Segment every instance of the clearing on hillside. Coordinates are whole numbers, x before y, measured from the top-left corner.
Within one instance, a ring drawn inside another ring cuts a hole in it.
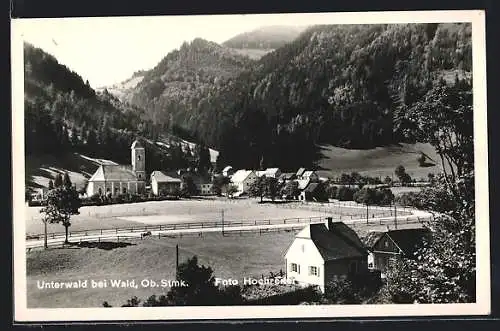
[[[410,176],[416,179],[422,178],[426,180],[429,173],[437,174],[441,171],[440,160],[433,147],[429,144],[418,144],[402,144],[391,146],[364,150],[348,149],[330,146],[321,146],[323,158],[318,164],[321,170],[317,172],[322,176],[327,177],[337,177],[344,173],[350,173],[354,171],[368,176],[385,178],[386,176],[395,177],[394,170],[399,165],[403,165]],[[428,157],[428,165],[424,167],[420,166],[417,160],[421,152]]]

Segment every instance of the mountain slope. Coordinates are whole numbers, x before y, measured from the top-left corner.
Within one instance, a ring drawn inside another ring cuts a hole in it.
[[[322,144],[351,149],[368,149],[405,142],[404,132],[406,123],[394,123],[393,112],[410,106],[425,95],[440,78],[453,76],[468,77],[471,71],[471,24],[399,24],[395,25],[327,25],[308,28],[291,41],[255,61],[235,56],[229,48],[201,40],[196,40],[169,54],[134,87],[129,94],[131,103],[147,110],[149,119],[220,150],[220,164],[230,164],[235,167],[256,168],[262,163],[291,170],[303,166],[314,167],[321,157],[321,151],[317,146]]]
[[[411,104],[423,96],[439,78],[453,71],[464,77],[471,73],[471,24],[406,24],[400,25],[315,26],[305,31],[296,39],[262,58],[249,70],[241,73],[238,78],[207,96],[193,113],[199,115],[185,128],[197,133],[200,138],[219,148],[222,157],[225,161],[241,167],[257,167],[263,158],[266,164],[294,169],[301,165],[314,166],[320,155],[315,145],[319,143],[348,148],[370,148],[398,143],[404,139],[400,132],[405,128],[394,126],[393,115],[394,110]]]
[[[185,42],[180,48],[169,53],[152,69],[144,72],[136,78],[137,84],[131,84],[125,89],[121,89],[117,94],[121,100],[147,110],[148,117],[155,122],[160,123],[167,128],[173,129],[174,124],[184,126],[189,123],[191,110],[198,106],[201,96],[208,94],[213,90],[225,84],[251,65],[252,61],[248,57],[236,54],[229,49],[212,42],[197,38],[189,43]]]
[[[272,50],[279,48],[292,41],[300,35],[307,27],[301,26],[266,26],[251,31],[240,34],[224,42],[222,45],[226,47],[237,49],[249,49]]]

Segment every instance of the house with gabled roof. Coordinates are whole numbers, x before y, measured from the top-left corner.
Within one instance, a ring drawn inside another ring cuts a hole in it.
[[[403,256],[409,258],[413,258],[416,251],[424,245],[424,242],[431,239],[431,233],[429,229],[425,228],[414,228],[410,229],[391,230],[384,232],[374,233],[368,236],[368,240],[365,240],[365,244],[369,247],[370,252],[368,262],[371,263],[370,269],[380,270],[382,278],[383,276],[384,278],[391,261],[399,256]]]
[[[237,171],[231,176],[231,183],[235,185],[237,189],[237,194],[240,194],[248,191],[249,188],[257,179],[258,178],[254,170],[244,170],[242,169]]]
[[[343,222],[333,222],[331,218],[328,218],[327,223],[308,224],[296,235],[294,240],[285,252],[286,276],[287,280],[296,284],[305,286],[316,285],[323,292],[330,281],[347,278],[347,277],[367,273],[367,259],[368,251],[356,233]]]
[[[136,139],[131,146],[131,165],[119,165],[101,164],[89,180],[86,190],[87,196],[99,195],[114,196],[121,194],[137,194],[145,192],[146,183],[145,166],[145,147]]]
[[[299,200],[302,201],[319,201],[318,190],[319,192],[320,186],[321,184],[317,182],[308,182],[308,184],[302,191],[299,196]]]
[[[150,176],[151,182],[151,188],[154,195],[175,195],[179,194],[181,189],[182,181],[180,177],[177,173],[173,172],[168,173],[163,171],[153,171]]]
[[[303,173],[307,170],[304,168],[299,168],[297,172],[296,173],[296,177],[300,179],[301,178],[302,178]]]

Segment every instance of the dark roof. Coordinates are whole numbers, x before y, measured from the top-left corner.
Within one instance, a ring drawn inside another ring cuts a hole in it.
[[[378,240],[386,233],[382,231],[370,231],[363,239],[363,241],[366,247],[370,248],[374,248],[373,247]]]
[[[423,228],[413,228],[415,229],[410,229],[392,230],[387,232],[387,234],[402,251],[406,255],[413,255],[416,250],[422,246],[424,239],[429,238],[430,234],[430,230]]]
[[[362,250],[362,251],[366,251],[366,247],[357,234],[354,230],[344,223],[342,222],[333,222],[332,221],[330,230],[335,232],[339,234],[358,248]]]
[[[319,184],[320,183],[309,183],[309,185],[303,190],[306,192],[313,193],[317,188]]]
[[[359,238],[351,240],[352,234],[346,230],[346,228],[351,229],[339,221],[343,225],[334,225],[334,229],[329,230],[324,223],[310,224],[310,236],[321,255],[325,261],[347,258],[365,257],[367,253],[364,247],[360,242]],[[356,237],[358,236],[354,233]]]

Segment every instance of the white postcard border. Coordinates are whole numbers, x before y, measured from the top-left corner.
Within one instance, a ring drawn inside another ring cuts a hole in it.
[[[23,52],[23,23],[26,19],[12,19],[11,24],[12,98],[12,127],[13,219],[14,241],[13,259],[14,273],[13,277],[14,291],[14,320],[19,322],[70,321],[89,321],[172,320],[231,319],[292,318],[382,317],[421,316],[485,315],[490,313],[491,297],[490,289],[489,200],[486,93],[485,11],[477,10],[459,10],[455,11],[431,11],[295,14],[299,24],[301,19],[307,19],[311,15],[331,18],[333,24],[346,24],[460,22],[472,22],[474,117],[475,163],[477,267],[477,302],[465,304],[365,305],[320,305],[272,306],[162,307],[103,308],[73,308],[31,309],[27,308],[27,297],[24,207],[25,171],[24,156],[24,85]],[[60,18],[55,20],[79,19],[84,20],[105,19],[103,18]],[[139,19],[136,17],[105,18],[108,19]]]

